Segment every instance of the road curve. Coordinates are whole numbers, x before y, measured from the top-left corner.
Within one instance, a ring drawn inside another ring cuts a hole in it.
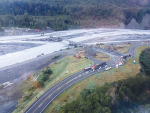
[[[44,111],[53,101],[55,99],[63,92],[68,88],[79,81],[83,80],[85,78],[100,72],[104,71],[104,67],[99,70],[93,71],[92,70],[88,71],[81,71],[66,78],[58,83],[52,87],[41,96],[27,109],[26,110],[24,113],[43,113]],[[134,56],[136,51],[136,49],[139,45],[140,46],[145,44],[141,44],[137,45],[134,45],[129,48],[131,49],[129,49],[127,54],[132,54],[132,56]],[[115,68],[115,61],[112,61],[112,60],[108,62],[109,66],[112,66],[110,67]],[[115,56],[118,58],[119,58],[118,54]],[[111,59],[115,59],[115,57],[113,58]],[[114,53],[113,55],[115,55]]]
[[[104,68],[100,69],[102,70],[92,71],[93,70],[87,71],[81,71],[77,73],[72,75],[58,83],[58,84],[55,85],[40,97],[24,112],[27,113],[42,113],[48,106],[48,105],[52,103],[55,98],[57,98],[57,96],[58,96],[68,88],[77,82],[87,77],[103,71],[104,71]]]

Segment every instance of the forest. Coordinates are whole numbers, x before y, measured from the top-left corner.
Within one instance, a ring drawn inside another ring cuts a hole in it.
[[[132,18],[135,18],[138,23],[142,22],[143,16],[148,13],[149,15],[150,11],[149,4],[142,6],[134,0],[102,0],[49,0],[35,1],[25,0],[20,0],[16,1],[14,0],[10,0],[4,1],[0,0],[0,27],[26,27],[34,29],[38,28],[39,29],[45,29],[48,27],[50,27],[55,30],[64,30],[73,28],[90,27],[100,27],[101,23],[105,23],[100,21],[107,21],[106,24],[111,25],[116,24],[120,22],[124,22],[126,25],[130,22]],[[99,26],[97,26],[99,21],[100,22]]]
[[[97,87],[94,89],[93,90],[85,89],[80,93],[76,100],[73,100],[73,101],[62,106],[60,110],[59,109],[59,113],[72,113],[76,112],[81,113],[134,113],[140,113],[143,111],[140,111],[147,108],[145,107],[150,105],[150,76],[148,72],[147,71],[147,65],[142,65],[145,63],[143,63],[141,64],[143,69],[142,73],[138,73],[136,76],[114,82],[110,84],[109,83],[105,83],[105,85],[101,87]],[[140,61],[143,62],[147,60],[148,63],[149,61],[149,60],[144,58],[148,57],[150,56],[146,52],[150,51],[150,48],[143,51],[140,56]]]
[[[150,59],[149,61],[150,55],[150,48],[147,49],[144,50],[144,52],[143,50],[140,56],[140,59],[139,59],[141,66],[141,70],[140,68],[141,73],[146,74],[144,75],[150,76]]]

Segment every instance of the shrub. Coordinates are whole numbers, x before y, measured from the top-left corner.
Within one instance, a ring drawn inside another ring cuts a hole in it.
[[[53,73],[51,69],[48,67],[47,66],[46,70],[42,70],[42,72],[39,78],[38,79],[39,83],[43,86],[44,86],[44,82],[46,82],[49,78],[50,74],[52,74]]]
[[[56,55],[58,56],[55,56],[51,59],[56,59],[62,55]]]

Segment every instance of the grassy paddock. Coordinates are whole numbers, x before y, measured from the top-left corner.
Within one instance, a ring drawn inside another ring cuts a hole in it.
[[[96,53],[97,57],[96,55],[95,59],[103,61],[109,61],[110,60],[110,56],[106,54],[98,53]]]
[[[123,53],[123,54],[128,52],[129,48],[131,45],[132,44],[127,44],[123,45],[116,45],[115,48],[118,52]]]
[[[77,98],[78,94],[84,89],[86,88],[88,89],[92,89],[97,86],[102,86],[106,82],[113,83],[111,82],[117,81],[123,79],[125,79],[131,76],[135,76],[138,72],[139,73],[139,56],[142,50],[149,47],[150,46],[142,46],[137,48],[135,57],[134,58],[128,59],[125,65],[121,67],[112,69],[111,70],[100,73],[97,74],[89,77],[81,81],[80,81],[74,85],[69,88],[64,92],[56,99],[53,102],[45,111],[44,113],[57,113],[61,107],[63,105],[67,102],[69,102]],[[133,64],[133,60],[136,60],[136,64]]]
[[[20,99],[19,101],[19,105],[15,111],[13,112],[16,113],[17,113],[25,111],[25,109],[26,109],[41,95],[47,90],[55,84],[67,77],[82,70],[84,68],[88,66],[90,65],[88,64],[93,64],[93,62],[89,60],[84,58],[78,59],[73,56],[68,56],[62,59],[57,61],[58,62],[53,63],[50,65],[48,66],[52,69],[53,73],[50,77],[50,78],[45,84],[43,88],[39,88],[34,91],[32,95],[32,98],[31,99],[26,101],[21,101],[24,99]],[[34,84],[31,80],[32,80],[35,75],[36,77],[36,74],[40,74],[40,72],[38,72],[36,73],[32,75],[31,75],[30,79],[29,79],[25,81],[19,86],[18,85],[18,90],[22,90],[24,94],[28,94],[29,92],[28,90],[30,86]],[[68,71],[68,73],[65,72]],[[56,108],[58,109],[57,106]]]

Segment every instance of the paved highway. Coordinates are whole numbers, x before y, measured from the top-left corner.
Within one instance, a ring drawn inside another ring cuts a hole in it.
[[[99,73],[105,70],[104,67],[98,70],[92,71],[93,70],[85,71],[81,71],[77,73],[72,75],[61,81],[55,85],[46,92],[33,103],[24,113],[40,113],[44,112],[44,111],[53,101],[55,99],[63,92],[68,88],[79,81],[85,78],[95,74],[98,73]],[[113,53],[113,50],[112,53],[112,60],[106,63],[113,68],[115,68],[116,60],[117,62],[120,58],[120,55],[117,53]],[[138,46],[145,45],[143,44],[138,44],[138,45],[134,45],[130,47],[127,54],[132,54],[133,57],[135,54],[136,49]],[[98,52],[98,49],[97,50]]]
[[[48,105],[52,103],[55,98],[57,98],[57,96],[58,96],[68,88],[77,82],[87,77],[103,71],[104,71],[104,67],[99,70],[93,71],[92,70],[86,71],[82,71],[70,76],[70,77],[67,78],[57,84],[50,89],[35,102],[24,112],[26,113],[42,113],[48,106]]]

